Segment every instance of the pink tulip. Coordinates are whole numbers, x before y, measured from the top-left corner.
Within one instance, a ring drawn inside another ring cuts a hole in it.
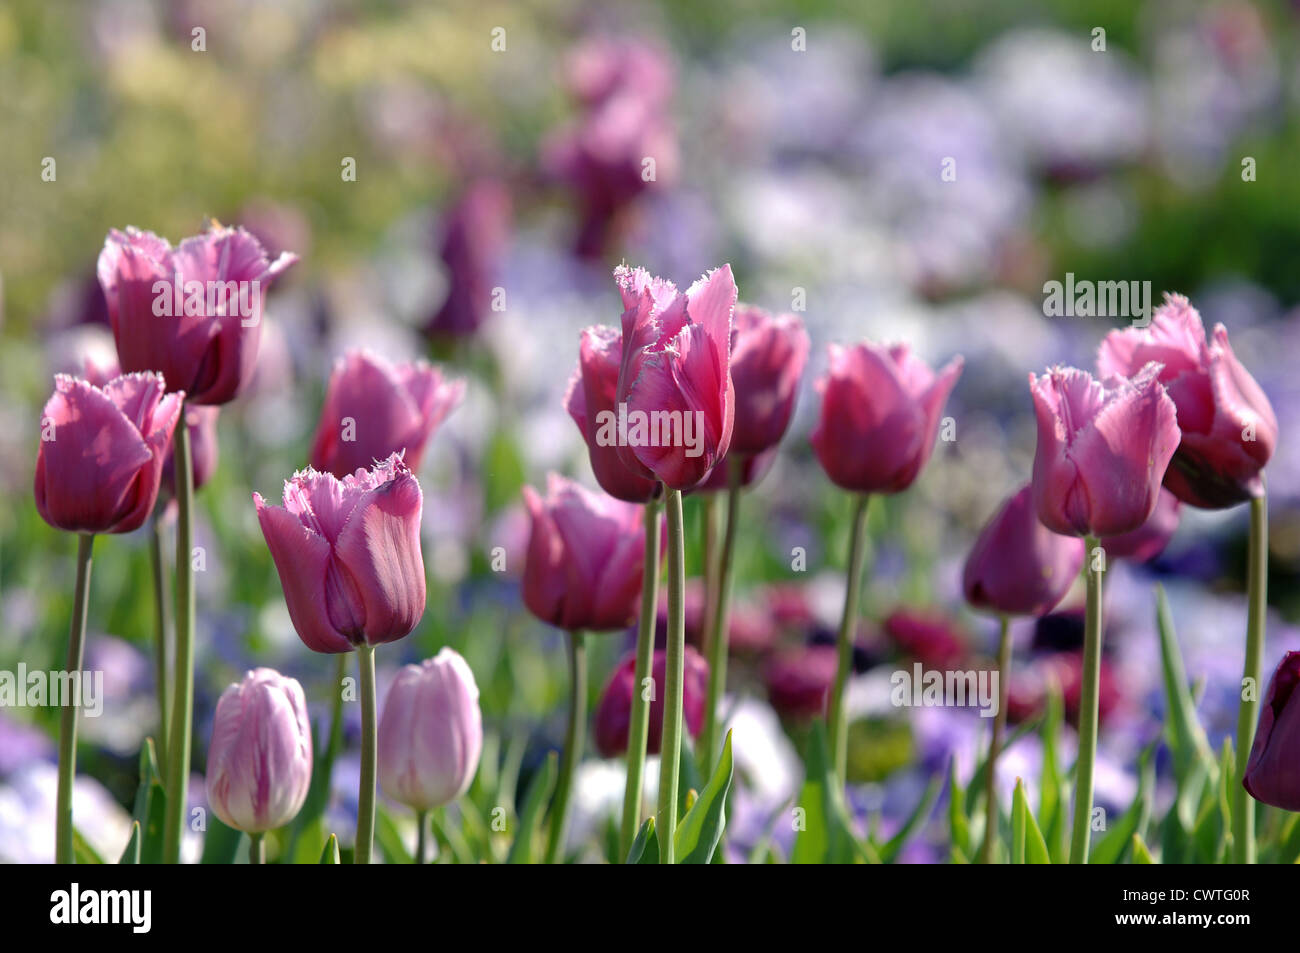
[[[809,353],[809,338],[799,318],[792,314],[771,315],[760,308],[739,304],[735,308],[731,341],[730,366],[735,394],[734,424],[728,453],[747,457],[759,454],[777,445],[784,435],[793,414],[799,384]]]
[[[643,503],[653,498],[659,485],[656,481],[641,475],[641,468],[631,469],[624,463],[615,442],[596,440],[604,414],[617,414],[618,380],[622,355],[622,331],[604,326],[593,326],[582,331],[578,365],[569,383],[564,405],[587,443],[590,462],[597,481],[608,494],[626,502]]]
[[[528,485],[522,492],[532,521],[523,581],[523,593],[525,605],[542,621],[566,630],[608,630],[626,627],[636,618],[644,567],[644,526],[641,508],[586,489],[554,473],[549,477],[547,498],[543,499]]]
[[[35,475],[35,498],[38,511],[50,526],[83,534],[129,532],[141,526],[155,506],[164,460],[169,456],[173,431],[179,418],[184,394],[166,395],[162,375],[137,372],[114,379],[101,388],[65,375],[55,375],[55,392],[44,407]]]
[[[1150,517],[1156,505],[1162,479],[1180,439],[1174,404],[1158,381],[1159,365],[1149,364],[1131,379],[1113,378],[1101,384],[1085,371],[1055,367],[1041,377],[1029,376],[1038,425],[1038,440],[1033,472],[1034,499],[1039,518],[1052,531],[1068,535],[1111,536],[1137,529]]]
[[[463,657],[449,648],[442,648],[434,658],[403,668],[388,691],[378,729],[378,779],[387,796],[420,812],[450,803],[465,793],[474,778],[480,758],[483,736],[478,690],[473,673]]]
[[[186,420],[191,442],[193,485],[195,491],[206,484],[216,470],[219,456],[217,436],[217,423],[220,410],[219,406],[189,406],[186,412]],[[168,497],[175,497],[174,478],[174,454],[167,455],[162,474],[162,494]]]
[[[1180,523],[1180,501],[1166,487],[1162,487],[1155,509],[1150,517],[1138,529],[1122,534],[1105,537],[1102,541],[1106,555],[1110,558],[1123,558],[1135,563],[1143,563],[1155,558],[1165,549]]]
[[[250,833],[260,833],[283,826],[299,813],[309,790],[313,766],[312,739],[303,690],[297,680],[283,676],[268,667],[249,671],[240,683],[230,685],[218,699],[208,753],[206,784],[208,802],[215,814],[228,826]]]
[[[765,662],[762,673],[771,706],[783,717],[795,719],[807,719],[825,714],[829,692],[836,677],[838,663],[838,649],[832,645],[810,645],[774,654]]]
[[[439,255],[449,277],[447,294],[440,307],[426,325],[426,333],[434,337],[468,335],[474,333],[491,313],[493,290],[501,282],[498,275],[510,236],[512,216],[510,194],[502,182],[484,177],[472,183],[449,210],[440,239]]]
[[[1300,811],[1300,692],[1295,691],[1300,684],[1300,652],[1291,651],[1283,658],[1270,682],[1244,777],[1244,787],[1256,800],[1290,811]]]
[[[311,467],[341,478],[396,453],[405,453],[406,466],[417,472],[427,441],[462,399],[465,388],[464,381],[447,381],[438,369],[422,361],[395,365],[365,350],[353,350],[336,362],[327,390],[311,453]]]
[[[682,295],[670,281],[653,277],[643,269],[618,268],[614,273],[626,308],[622,316],[623,348],[618,385],[619,425],[597,430],[598,443],[617,438],[618,451],[626,466],[646,478],[656,478],[675,490],[685,490],[697,485],[726,453],[731,439],[735,400],[730,368],[731,319],[737,292],[729,264],[707,273]],[[621,422],[623,406],[627,412],[627,427]]]
[[[896,493],[912,485],[932,453],[944,405],[962,370],[963,358],[955,357],[936,375],[902,343],[886,347],[865,341],[853,347],[829,346],[830,371],[816,383],[822,398],[821,415],[810,440],[819,461],[834,484],[856,493]]]
[[[269,262],[258,240],[242,229],[214,226],[201,235],[185,239],[174,250],[165,238],[133,228],[110,232],[98,262],[98,275],[107,303],[122,368],[126,371],[156,371],[164,375],[171,390],[185,391],[191,403],[220,404],[233,400],[253,374],[261,332],[261,318],[265,293],[274,280],[298,260],[292,253],[284,253],[274,262]]]
[[[615,670],[602,695],[594,716],[594,737],[596,748],[602,757],[609,758],[623,754],[627,751],[633,693],[643,689],[635,684],[635,653],[623,660]],[[703,721],[707,692],[709,668],[707,662],[694,648],[686,646],[684,656],[683,709],[686,728],[692,737],[698,735]],[[654,653],[652,671],[654,685],[650,708],[647,753],[656,756],[661,750],[664,705],[663,690],[666,683],[666,651],[660,650]]]
[[[310,468],[296,473],[284,486],[284,507],[269,505],[255,492],[257,516],[281,580],[290,617],[301,639],[310,649],[325,653],[347,652],[363,642],[374,645],[407,636],[419,622],[425,608],[426,586],[420,539],[422,495],[419,483],[397,453],[386,460],[340,480]]]
[[[1278,424],[1267,396],[1233,353],[1225,326],[1218,324],[1208,342],[1199,312],[1182,295],[1166,294],[1164,305],[1157,310],[1148,327],[1112,331],[1103,341],[1097,363],[1102,376],[1131,377],[1151,361],[1161,365],[1158,378],[1175,404],[1182,438],[1164,479],[1166,486],[1182,501],[1201,508],[1224,508],[1263,493],[1261,471],[1273,454],[1278,436]]]
[[[1050,612],[1064,597],[1079,574],[1085,554],[1085,545],[1080,538],[1053,533],[1039,521],[1032,497],[1032,488],[1027,484],[1005,502],[980,533],[967,558],[962,576],[965,598],[972,606],[1001,614],[1039,616]]]

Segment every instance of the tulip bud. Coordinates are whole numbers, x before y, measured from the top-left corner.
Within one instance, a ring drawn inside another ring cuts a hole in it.
[[[856,493],[896,493],[907,489],[915,480],[932,454],[943,407],[961,372],[964,359],[955,356],[937,375],[902,344],[885,347],[866,341],[853,347],[829,346],[829,372],[816,383],[822,398],[821,414],[810,441],[822,467],[835,485]]]
[[[463,795],[472,782],[478,766],[483,736],[478,690],[472,671],[461,655],[445,647],[434,658],[403,668],[388,691],[378,729],[378,779],[387,796],[420,812],[446,804]]]
[[[1148,327],[1113,331],[1102,341],[1097,365],[1102,376],[1132,376],[1150,361],[1160,364],[1158,377],[1176,406],[1181,439],[1164,479],[1165,485],[1182,501],[1201,508],[1224,508],[1263,493],[1261,471],[1273,454],[1278,436],[1278,423],[1267,396],[1234,355],[1225,326],[1217,325],[1209,342],[1199,312],[1182,295],[1166,294],[1164,305],[1157,310]]]
[[[173,431],[180,415],[184,394],[165,395],[164,377],[153,373],[137,373],[118,377],[101,388],[65,375],[55,375],[55,392],[44,407],[35,475],[35,499],[38,512],[53,527],[76,533],[125,533],[140,527],[153,509],[157,498],[164,460],[169,456]]]
[[[1264,702],[1244,778],[1245,789],[1258,801],[1291,811],[1300,811],[1300,692],[1295,691],[1300,684],[1300,652],[1287,652],[1274,674]]]
[[[635,685],[635,654],[627,656],[614,671],[600,699],[595,714],[594,734],[596,747],[602,757],[609,758],[625,753],[628,745],[631,711],[634,692],[652,692],[647,740],[647,754],[660,753],[664,705],[664,687],[666,683],[666,652],[661,650],[654,653],[652,668],[653,686]],[[702,725],[707,693],[709,670],[707,662],[694,648],[687,646],[684,655],[683,710],[686,727],[692,737],[697,735]]]
[[[1085,555],[1085,545],[1081,539],[1052,532],[1039,521],[1032,499],[1032,488],[1027,485],[1006,501],[981,532],[967,558],[963,574],[963,588],[966,599],[972,606],[1001,614],[1039,616],[1051,611],[1063,598],[1078,575]]]
[[[400,639],[416,628],[425,608],[426,586],[420,539],[422,493],[418,482],[397,453],[371,468],[340,479],[308,468],[284,483],[284,507],[268,505],[258,493],[253,495],[259,522],[279,574],[291,620],[305,645],[322,653],[347,652],[363,642],[373,645]]]
[[[792,314],[773,316],[759,308],[737,304],[732,327],[730,365],[735,394],[734,423],[729,453],[747,457],[762,453],[777,445],[784,435],[793,413],[799,384],[809,353],[809,338],[799,318]]]
[[[491,313],[494,289],[499,283],[498,273],[510,236],[512,215],[510,194],[504,184],[494,179],[485,178],[472,183],[450,209],[441,230],[439,255],[448,277],[448,291],[443,303],[426,325],[424,332],[433,338],[473,335]]]
[[[523,595],[526,606],[542,621],[566,630],[609,630],[629,626],[637,614],[644,567],[644,521],[641,507],[591,492],[554,473],[549,477],[547,498],[543,499],[529,486],[522,491],[531,519],[531,528],[523,581]]]
[[[1068,535],[1110,536],[1136,530],[1150,517],[1156,505],[1161,481],[1180,439],[1174,404],[1158,381],[1159,365],[1149,364],[1131,379],[1112,378],[1103,383],[1075,368],[1053,368],[1041,377],[1029,376],[1038,425],[1038,438],[1033,473],[1033,492],[1039,519],[1052,531]]]
[[[772,706],[781,716],[799,719],[815,717],[825,712],[828,695],[838,668],[838,649],[830,645],[810,645],[772,655],[763,666],[763,677]]]
[[[209,806],[226,825],[252,834],[279,828],[293,819],[302,807],[310,787],[313,760],[311,735],[303,690],[297,680],[283,676],[268,667],[248,672],[241,683],[229,685],[217,702],[208,754],[206,785]]]
[[[364,350],[350,351],[335,364],[329,383],[311,453],[311,467],[341,478],[360,469],[366,469],[396,453],[404,453],[404,462],[413,471],[417,471],[428,439],[464,396],[464,381],[446,381],[438,369],[422,361],[396,365]]]

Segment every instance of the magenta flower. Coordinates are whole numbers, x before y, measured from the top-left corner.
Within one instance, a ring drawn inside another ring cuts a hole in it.
[[[483,737],[479,693],[473,674],[463,657],[446,646],[434,658],[425,660],[419,665],[407,665],[399,673],[388,692],[378,730],[378,779],[386,795],[420,812],[442,806],[462,796],[472,783],[478,766]]]
[[[822,398],[821,414],[810,440],[819,461],[832,483],[856,493],[896,493],[907,489],[918,476],[932,453],[944,405],[960,374],[964,359],[955,356],[937,375],[903,344],[884,346],[867,341],[852,347],[829,346],[830,371],[816,383]]]
[[[1111,558],[1123,558],[1135,563],[1142,563],[1154,559],[1165,549],[1180,524],[1180,500],[1166,487],[1161,488],[1156,506],[1151,516],[1138,528],[1127,533],[1106,537],[1102,542],[1107,556]]]
[[[523,581],[524,603],[540,620],[566,630],[608,630],[626,627],[636,618],[644,568],[644,526],[641,508],[588,490],[556,474],[549,475],[547,497],[543,499],[530,487],[524,486],[523,496],[532,521]]]
[[[1180,439],[1174,404],[1158,381],[1159,365],[1150,363],[1131,379],[1113,378],[1102,384],[1076,368],[1053,368],[1041,377],[1029,374],[1038,427],[1038,439],[1033,472],[1034,499],[1039,518],[1052,531],[1069,535],[1111,536],[1137,529],[1150,517],[1157,503],[1161,481]]]
[[[219,406],[187,406],[186,411],[186,421],[190,437],[192,460],[193,489],[197,490],[207,483],[216,470],[219,457],[219,448],[217,438],[217,424],[220,411]],[[174,474],[174,453],[168,453],[162,472],[162,494],[168,498],[175,497]]]
[[[633,694],[641,688],[635,684],[635,654],[630,654],[617,666],[603,692],[594,715],[594,740],[601,757],[610,758],[623,754],[627,751]],[[687,646],[684,653],[683,711],[686,729],[693,738],[698,734],[702,725],[706,701],[709,669],[706,661],[694,648]],[[661,752],[664,700],[664,687],[666,683],[666,651],[658,650],[654,654],[651,672],[655,688],[650,707],[647,753],[654,756]]]
[[[1102,376],[1131,377],[1151,361],[1160,365],[1158,378],[1175,404],[1181,440],[1164,480],[1167,487],[1182,501],[1201,508],[1224,508],[1263,493],[1261,471],[1273,454],[1278,436],[1278,424],[1267,396],[1233,353],[1225,326],[1217,325],[1209,342],[1199,312],[1182,295],[1166,294],[1164,304],[1157,310],[1148,327],[1111,331],[1101,345],[1097,366]]]
[[[253,496],[261,527],[280,577],[290,617],[301,639],[312,650],[325,653],[347,652],[363,642],[374,645],[407,636],[419,622],[425,608],[426,586],[420,539],[422,495],[419,483],[397,453],[386,460],[340,480],[310,468],[297,473],[284,485],[284,507],[268,505],[258,493]]]
[[[464,396],[464,381],[446,381],[439,369],[423,361],[395,365],[365,350],[353,350],[336,362],[327,390],[311,452],[311,467],[341,478],[400,452],[409,468],[417,472],[427,441]]]
[[[307,796],[312,774],[312,741],[304,694],[299,682],[265,667],[248,672],[240,683],[229,685],[217,702],[208,754],[206,784],[208,803],[219,818],[230,827],[250,833],[260,833],[285,825],[297,815]]]
[[[618,412],[618,381],[622,356],[622,334],[619,330],[603,326],[593,326],[582,331],[578,365],[569,383],[564,405],[587,443],[590,462],[597,482],[608,494],[626,502],[643,503],[654,497],[658,487],[657,481],[641,475],[643,468],[630,469],[624,462],[615,440],[602,442],[596,439],[602,422]]]
[[[242,229],[214,226],[201,235],[185,239],[174,250],[166,239],[130,227],[124,232],[111,230],[98,260],[98,275],[107,303],[122,370],[163,373],[171,390],[185,392],[190,403],[219,404],[231,401],[249,381],[255,367],[265,293],[274,280],[297,261],[296,255],[285,253],[270,263],[257,240]]]
[[[606,414],[595,438],[605,446],[614,441],[626,466],[646,478],[656,478],[675,490],[685,490],[697,485],[726,453],[731,440],[735,400],[730,368],[731,319],[737,292],[729,264],[707,273],[682,295],[670,281],[653,277],[643,269],[618,268],[614,273],[626,308],[622,316],[623,347],[617,394],[618,414]]]
[[[1032,488],[1027,484],[1005,502],[981,532],[967,557],[963,574],[963,588],[966,599],[972,606],[1001,614],[1039,616],[1050,612],[1064,597],[1079,574],[1085,555],[1085,545],[1080,538],[1053,533],[1039,521],[1032,497]]]
[[[482,178],[472,183],[450,208],[440,236],[439,255],[447,273],[448,289],[442,304],[426,325],[426,333],[432,336],[460,336],[474,334],[491,312],[493,289],[500,283],[499,272],[509,239],[512,225],[511,197],[503,183],[494,179]]]
[[[825,713],[831,686],[835,679],[838,665],[838,651],[834,645],[810,645],[776,653],[769,657],[763,666],[762,675],[771,705],[781,716],[794,719],[808,719]]]
[[[163,376],[151,373],[135,373],[116,378],[100,388],[66,375],[55,375],[55,392],[44,407],[35,473],[35,499],[38,512],[47,523],[59,529],[85,534],[129,532],[141,527],[156,503],[164,460],[169,456],[173,433],[185,394],[166,395]]]
[[[1269,685],[1244,777],[1244,788],[1258,801],[1291,811],[1300,811],[1300,692],[1295,691],[1300,684],[1300,652],[1291,651],[1282,659]]]
[[[735,395],[734,423],[729,453],[749,457],[762,453],[777,445],[784,435],[793,414],[799,384],[809,353],[809,338],[800,319],[793,314],[772,315],[757,307],[740,304],[735,307],[731,339],[730,366]]]

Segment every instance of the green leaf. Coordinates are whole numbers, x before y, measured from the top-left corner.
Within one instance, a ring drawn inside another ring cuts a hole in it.
[[[140,864],[157,864],[162,862],[166,797],[158,768],[153,738],[146,738],[140,752],[139,765],[139,783],[133,808],[133,819],[140,824],[141,831],[140,852]]]
[[[337,838],[335,834],[331,833],[328,838],[324,849],[319,860],[319,864],[324,865],[336,865],[341,863],[340,855]]]
[[[674,840],[675,856],[679,864],[709,864],[722,836],[726,821],[725,814],[726,799],[732,782],[733,766],[731,733],[728,729],[720,757],[710,780],[690,807],[675,831]]]
[[[805,778],[798,801],[799,820],[804,825],[797,832],[791,856],[791,863],[802,864],[878,862],[873,849],[860,843],[854,835],[843,803],[840,785],[831,767],[825,722],[819,719],[814,724],[808,740],[805,767]]]
[[[655,819],[651,815],[642,825],[629,851],[626,864],[659,864],[659,854],[657,837],[655,829]]]
[[[119,860],[119,864],[137,865],[140,863],[141,829],[139,821],[132,820],[132,832],[125,849]]]
[[[1144,865],[1156,864],[1151,854],[1141,836],[1135,833],[1132,838],[1131,846],[1132,850],[1133,863]]]
[[[965,794],[957,775],[956,758],[950,759],[949,781],[949,798],[948,807],[951,844],[965,857],[969,856],[971,851],[969,825],[965,808]]]
[[[1060,766],[1058,743],[1064,718],[1064,707],[1060,683],[1054,677],[1049,679],[1044,717],[1040,734],[1042,749],[1042,770],[1040,776],[1040,797],[1038,817],[1053,863],[1064,864],[1068,857],[1069,825],[1068,808],[1069,802],[1065,776]]]
[[[104,865],[104,860],[100,855],[85,839],[79,830],[74,825],[73,832],[73,855],[75,864],[81,864]]]
[[[208,820],[208,828],[205,834],[201,864],[228,865],[236,862],[236,857],[241,855],[240,847],[247,841],[247,835],[226,825],[218,818],[210,814]],[[247,858],[247,849],[241,852]]]
[[[692,792],[698,793],[704,785],[697,762],[687,737],[683,737],[679,757],[678,810],[679,822],[689,811],[691,806],[690,799]]]
[[[507,864],[533,864],[533,841],[539,818],[550,797],[558,772],[558,759],[555,752],[550,752],[544,765],[534,776],[530,782],[514,839],[507,857]]]
[[[476,859],[464,834],[463,813],[461,824],[449,823],[445,807],[430,812],[432,830],[440,845],[444,845],[458,864],[474,864]]]
[[[879,853],[882,862],[891,863],[896,859],[913,835],[928,821],[936,801],[942,789],[943,779],[937,775],[932,777],[925,791],[910,815],[896,834],[880,848]]]
[[[1154,773],[1151,766],[1153,749],[1149,747],[1143,751],[1139,764],[1139,787],[1133,802],[1118,822],[1100,838],[1090,852],[1088,863],[1102,865],[1119,863],[1135,835],[1139,834],[1149,816],[1151,807],[1151,788],[1154,783]]]
[[[1214,757],[1195,710],[1195,705],[1190,691],[1169,605],[1163,586],[1156,584],[1157,628],[1160,636],[1161,658],[1167,706],[1166,729],[1180,791],[1184,782],[1190,775],[1194,765],[1200,763],[1209,778],[1213,779],[1216,771]]]
[[[1022,863],[1043,865],[1052,863],[1045,840],[1029,806],[1022,779],[1018,779],[1013,796],[1012,820],[1013,836],[1013,863]]]
[[[379,804],[375,804],[375,825],[374,832],[375,842],[389,864],[414,864],[414,859],[403,840],[401,833],[388,810]]]

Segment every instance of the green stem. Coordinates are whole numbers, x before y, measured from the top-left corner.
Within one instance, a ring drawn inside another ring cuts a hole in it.
[[[1071,844],[1069,859],[1071,864],[1085,864],[1088,860],[1094,787],[1094,776],[1098,722],[1100,667],[1103,636],[1102,627],[1102,583],[1104,562],[1099,565],[1097,559],[1100,542],[1095,536],[1088,536],[1085,541],[1086,575],[1086,601],[1083,668],[1079,713],[1078,750],[1076,765],[1076,784]]]
[[[362,710],[362,737],[361,766],[356,837],[354,851],[354,864],[367,864],[371,862],[376,811],[377,733],[374,647],[363,642],[358,648],[359,667]]]
[[[167,670],[168,672],[166,576],[163,558],[162,529],[156,513],[149,522],[150,557],[154,594],[155,638],[155,674],[157,701],[159,713],[158,734],[156,749],[160,773],[166,778],[168,725],[169,719]]]
[[[1009,618],[1003,614],[1000,619],[1000,630],[998,652],[998,707],[995,715],[986,770],[986,830],[979,861],[986,864],[993,862],[993,851],[996,840],[999,814],[996,792],[996,763],[1000,753],[1006,721],[1007,696],[1011,661],[1011,646]]]
[[[167,863],[179,863],[188,797],[193,708],[195,604],[192,555],[193,466],[189,427],[185,424],[187,408],[184,404],[174,436],[174,474],[178,512],[176,536],[176,636],[167,773],[163,860]]]
[[[678,794],[683,714],[684,653],[685,649],[684,608],[685,560],[681,493],[665,485],[668,543],[668,621],[664,706],[656,828],[661,864],[675,864],[674,840],[677,823]]]
[[[426,810],[416,810],[417,830],[417,834],[416,851],[414,859],[415,863],[421,865],[426,864],[426,830],[428,826],[427,814]]]
[[[643,560],[644,568],[640,617],[637,637],[634,687],[630,717],[627,756],[627,775],[620,833],[620,859],[626,859],[640,825],[644,768],[651,706],[645,692],[646,682],[651,676],[656,623],[660,558],[660,508],[657,500],[650,500],[644,507],[645,546]]]
[[[250,842],[249,845],[249,865],[265,865],[266,861],[264,832],[249,833]]]
[[[76,747],[79,712],[79,699],[65,697],[62,701],[56,804],[56,841],[55,862],[61,864],[74,863],[72,796],[76,770]],[[72,618],[70,627],[66,670],[68,674],[82,671],[94,537],[92,533],[78,536],[77,563]]]
[[[1261,662],[1264,639],[1267,602],[1268,527],[1267,518],[1267,496],[1262,494],[1250,500],[1250,527],[1248,569],[1248,611],[1246,649],[1241,700],[1238,713],[1233,822],[1233,848],[1235,863],[1252,864],[1257,860],[1254,831],[1255,813],[1253,800],[1244,787],[1244,777],[1257,726],[1261,686]]]
[[[566,739],[555,796],[551,810],[551,820],[544,863],[553,864],[561,861],[569,823],[569,805],[574,771],[581,759],[585,742],[586,722],[586,660],[584,634],[580,631],[568,632],[570,671],[570,692]]]
[[[850,539],[849,562],[846,577],[846,588],[843,613],[838,634],[838,662],[836,675],[828,705],[828,724],[836,773],[841,783],[846,783],[848,721],[844,695],[852,663],[854,639],[856,632],[866,544],[866,522],[870,497],[864,493],[856,496]]]
[[[734,547],[738,523],[743,461],[738,458],[728,459],[728,482],[726,520],[722,545],[715,571],[716,584],[711,616],[707,617],[705,644],[709,657],[709,677],[706,702],[697,751],[701,774],[705,779],[711,776],[719,727],[719,709],[726,684],[729,632],[729,607],[732,584]]]

